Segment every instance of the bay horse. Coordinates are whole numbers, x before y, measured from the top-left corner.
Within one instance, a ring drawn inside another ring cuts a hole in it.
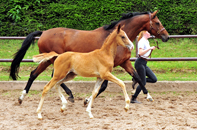
[[[60,88],[60,84],[61,84],[66,81],[71,80],[76,76],[79,75],[85,77],[96,77],[97,79],[94,89],[92,92],[92,96],[91,100],[88,105],[86,110],[88,113],[90,118],[94,118],[91,112],[91,109],[94,99],[98,93],[101,86],[104,80],[108,80],[113,82],[117,84],[122,88],[125,98],[126,105],[124,109],[125,109],[126,112],[129,108],[130,100],[128,95],[126,89],[124,82],[113,75],[111,73],[112,70],[114,65],[114,61],[116,54],[117,50],[117,46],[121,46],[128,49],[128,51],[132,51],[131,50],[134,46],[132,42],[130,41],[125,32],[121,29],[121,25],[118,25],[117,29],[113,29],[115,30],[107,37],[102,46],[101,49],[97,49],[91,52],[87,53],[71,52],[67,52],[60,54],[57,53],[53,51],[49,53],[44,53],[34,56],[33,59],[35,62],[39,62],[41,63],[46,62],[51,59],[56,58],[54,62],[54,74],[52,78],[44,88],[40,102],[37,111],[38,115],[38,119],[42,119],[41,111],[46,94],[51,88],[55,86],[59,93],[60,99],[62,100],[62,104],[61,111],[63,112],[66,108],[67,101],[66,100],[63,94],[61,93]]]
[[[169,38],[169,34],[165,29],[156,15],[158,11],[152,13],[148,12],[137,12],[124,14],[118,21],[113,22],[109,25],[106,25],[90,31],[80,30],[65,28],[54,28],[44,31],[36,31],[28,35],[24,41],[21,47],[15,55],[10,68],[10,77],[14,80],[18,79],[18,75],[20,64],[26,52],[30,46],[33,42],[36,36],[41,35],[38,41],[39,53],[45,53],[49,52],[54,51],[59,54],[69,51],[78,52],[89,52],[101,48],[102,45],[105,39],[114,29],[118,24],[123,24],[125,25],[123,29],[127,34],[130,40],[133,42],[140,31],[145,30],[150,31],[148,32],[158,38],[162,39],[163,42],[167,42]],[[114,67],[119,66],[119,65],[124,68],[126,72],[132,76],[134,80],[138,82],[142,89],[144,93],[147,93],[145,88],[142,82],[137,73],[133,67],[130,61],[131,52],[121,46],[118,46],[117,52],[116,56],[114,60]],[[20,104],[21,104],[25,96],[28,92],[33,82],[37,77],[41,73],[50,65],[53,64],[53,60],[49,60],[46,62],[40,63],[36,69],[31,72],[30,77],[27,84],[18,100]],[[61,86],[66,92],[70,96],[69,100],[74,102],[72,93],[63,82]],[[100,90],[98,94],[104,91],[107,86],[108,82],[109,81],[105,80],[102,85]]]

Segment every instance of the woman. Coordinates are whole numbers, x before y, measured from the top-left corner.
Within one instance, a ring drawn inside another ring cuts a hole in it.
[[[146,82],[154,83],[157,82],[157,78],[150,68],[147,65],[147,59],[150,55],[152,51],[153,50],[157,47],[153,46],[151,48],[148,39],[149,37],[150,39],[150,33],[147,31],[141,31],[138,38],[138,57],[135,62],[135,68],[145,86],[146,84]],[[137,87],[134,95],[132,95],[131,102],[132,103],[141,103],[136,100],[136,99],[141,90],[141,88],[138,84],[138,87]],[[150,95],[148,95],[147,98],[147,100],[152,101],[154,101]],[[134,88],[135,82],[134,80],[133,88]],[[147,79],[146,77],[147,75]]]

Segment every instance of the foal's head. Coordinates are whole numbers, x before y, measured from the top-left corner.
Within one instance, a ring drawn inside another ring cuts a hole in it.
[[[124,25],[122,26],[119,24],[114,31],[116,31],[117,35],[116,38],[117,44],[126,48],[126,47],[131,51],[133,48],[134,50],[134,45],[133,44],[130,40],[125,32],[123,31]]]

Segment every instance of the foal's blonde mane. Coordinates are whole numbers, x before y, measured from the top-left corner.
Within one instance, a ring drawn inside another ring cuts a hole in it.
[[[112,36],[113,36],[115,31],[118,31],[115,29],[114,28],[113,32],[111,32],[105,40],[104,43],[108,42],[108,41],[111,37]]]
[[[114,37],[114,33],[117,32],[117,28],[115,28],[107,37],[104,41],[103,43],[105,43],[109,42],[109,38],[110,40],[113,35]]]

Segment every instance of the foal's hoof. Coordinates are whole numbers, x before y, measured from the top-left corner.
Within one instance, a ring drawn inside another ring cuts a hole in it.
[[[124,108],[124,109],[127,113],[128,109],[128,108]]]
[[[38,118],[38,120],[43,120],[43,118]]]
[[[68,97],[68,100],[73,103],[74,103],[74,98],[72,97]]]
[[[18,103],[21,104],[22,104],[22,101],[19,97],[18,99]]]
[[[86,97],[84,101],[84,105],[85,107],[88,103],[89,102],[87,98]]]
[[[64,111],[61,107],[60,111],[63,113]]]

